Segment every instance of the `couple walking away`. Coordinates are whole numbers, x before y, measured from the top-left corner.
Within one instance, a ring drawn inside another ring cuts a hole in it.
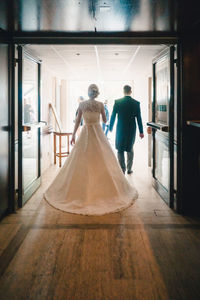
[[[138,123],[141,139],[143,136],[143,130],[139,102],[130,97],[131,91],[131,87],[127,86],[124,87],[124,98],[115,101],[110,123],[110,129],[112,131],[116,116],[118,116],[116,139],[116,148],[118,151],[119,164],[104,133],[100,124],[100,117],[101,115],[104,123],[108,122],[107,121],[103,103],[95,100],[99,94],[98,88],[95,84],[91,84],[88,89],[89,100],[84,101],[79,104],[78,113],[75,124],[71,142],[74,146],[64,165],[44,195],[49,204],[58,209],[71,213],[86,215],[102,215],[117,212],[129,207],[138,196],[136,189],[130,184],[124,175],[126,169],[124,152],[127,152],[127,172],[132,173],[133,151],[133,145],[135,140],[136,124],[136,118]],[[75,135],[83,116],[84,120],[84,126],[75,144]]]

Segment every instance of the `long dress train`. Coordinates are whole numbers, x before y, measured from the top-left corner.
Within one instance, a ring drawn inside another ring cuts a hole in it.
[[[122,171],[107,139],[101,127],[100,122],[101,102],[93,100],[89,100],[81,103],[79,107],[83,112],[84,124],[80,135],[70,154],[62,168],[52,183],[44,194],[46,200],[55,208],[71,213],[86,215],[103,215],[120,211],[130,206],[138,196],[136,189],[129,184]]]

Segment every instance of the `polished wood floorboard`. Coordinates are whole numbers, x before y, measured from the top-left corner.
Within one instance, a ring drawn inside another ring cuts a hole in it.
[[[56,167],[52,167],[43,175],[41,188],[37,191],[26,205],[15,214],[10,215],[3,219],[0,225],[0,300],[15,300],[44,300],[48,299],[63,300],[71,299],[83,300],[115,300],[200,300],[200,220],[181,216],[170,210],[151,186],[151,176],[150,172],[141,168],[138,172],[128,177],[138,189],[140,196],[133,206],[122,212],[98,217],[73,215],[52,208],[42,198],[43,193],[57,171]]]

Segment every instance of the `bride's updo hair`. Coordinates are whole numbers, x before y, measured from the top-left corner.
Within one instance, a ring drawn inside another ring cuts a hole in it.
[[[89,98],[96,98],[99,94],[99,90],[97,85],[95,84],[91,84],[88,88],[88,94]]]

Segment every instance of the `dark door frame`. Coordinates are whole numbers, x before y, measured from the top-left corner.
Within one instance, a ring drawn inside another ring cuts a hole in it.
[[[32,32],[21,32],[19,33],[15,33],[12,37],[12,44],[82,44],[117,44],[115,45],[124,44],[136,45],[138,44],[147,45],[164,44],[169,45],[173,45],[177,44],[177,63],[178,85],[177,98],[178,96],[177,110],[178,112],[182,111],[182,95],[181,91],[182,89],[181,85],[182,79],[182,58],[181,53],[182,49],[180,40],[176,33],[172,32],[160,33],[139,32],[133,33],[112,33],[75,33],[51,32],[42,32],[38,33]],[[177,143],[177,195],[176,211],[181,212],[182,203],[181,200],[181,187],[182,179],[181,181],[182,152],[181,143],[182,137],[181,133],[182,123],[182,118],[179,113],[177,116],[177,126],[178,130]],[[12,199],[10,200],[12,211],[14,211],[15,201],[13,196],[15,192],[11,190],[10,194]],[[14,58],[12,53],[11,58],[12,62],[9,67],[12,74],[13,74],[13,64]],[[14,170],[14,159],[13,154],[11,154],[12,158],[11,162],[11,170]],[[11,144],[12,144],[10,149],[14,149],[13,142],[14,138],[11,138]],[[14,83],[12,80],[11,87],[14,91]],[[11,136],[15,135],[14,134],[14,128],[12,128]],[[14,115],[14,107],[11,114],[13,118]],[[14,184],[12,184],[12,189],[14,189]],[[11,181],[13,180],[13,176],[11,176]],[[13,99],[12,102],[13,105]]]
[[[12,41],[9,44],[9,51],[8,53],[9,63],[8,67],[9,71],[9,122],[10,126],[9,135],[9,188],[8,186],[9,194],[9,211],[7,212],[11,213],[15,212],[16,208],[16,203],[15,198],[16,200],[15,181],[15,62],[15,45]]]
[[[13,38],[13,42],[17,44],[147,44],[176,44],[179,39],[177,33],[173,32],[111,32],[73,32],[69,33],[65,32],[58,32],[46,31],[44,32],[15,32]]]

